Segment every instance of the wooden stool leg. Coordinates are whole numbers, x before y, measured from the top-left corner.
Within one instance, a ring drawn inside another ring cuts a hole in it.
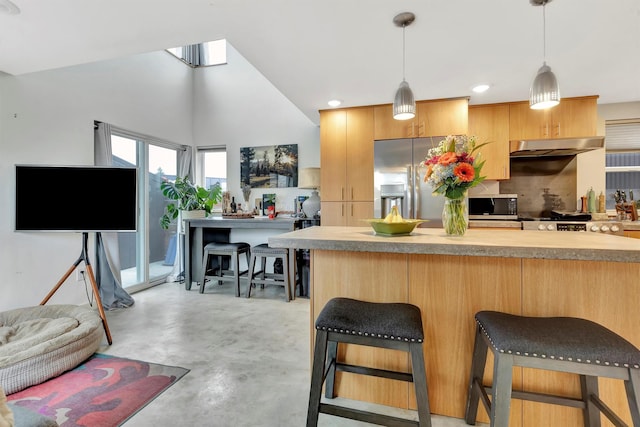
[[[231,263],[232,263],[232,269],[234,272],[234,281],[236,289],[236,297],[240,297],[240,281],[239,258],[239,254],[237,251],[233,251]]]
[[[482,384],[487,356],[488,351],[488,347],[481,333],[479,326],[477,325],[476,330],[470,377],[469,381],[467,405],[465,415],[465,422],[470,425],[475,425],[479,403]]]
[[[313,427],[317,426],[320,404],[327,348],[327,343],[328,333],[325,331],[317,330],[312,369],[310,393],[306,427]]]
[[[255,255],[251,255],[249,262],[248,273],[248,280],[246,296],[248,298],[250,298],[252,283],[254,277],[255,259]]]
[[[337,357],[337,353],[338,343],[335,341],[328,341],[327,361],[327,365],[329,365],[326,376],[325,397],[332,399],[336,396],[335,391],[335,380]]]
[[[202,273],[201,284],[199,290],[200,294],[204,293],[205,284],[207,269],[209,261],[209,252],[205,252],[203,258],[202,269]]]
[[[222,277],[223,275],[223,257],[224,256],[220,255],[218,257],[218,266],[219,268],[218,273],[219,277]],[[219,279],[218,283],[219,285],[223,283]]]
[[[632,421],[634,427],[640,427],[640,370],[631,368],[629,370],[629,380],[625,381],[625,387],[630,410]]]
[[[580,379],[582,398],[585,404],[585,407],[583,411],[584,425],[586,427],[599,427],[601,426],[599,409],[595,405],[591,399],[592,395],[597,397],[599,395],[598,382],[598,377],[594,376],[580,375]]]
[[[508,427],[509,423],[512,383],[513,357],[512,355],[496,352],[494,352],[493,386],[492,385],[491,420],[491,427]]]
[[[426,373],[422,343],[411,343],[410,348],[412,367],[412,373],[418,409],[419,423],[420,427],[431,427],[430,409],[429,405],[428,392],[426,378]]]
[[[286,302],[287,302],[291,301],[292,297],[291,296],[291,290],[289,280],[289,275],[288,266],[289,262],[287,254],[282,257],[283,263],[283,275],[285,290],[285,294]]]

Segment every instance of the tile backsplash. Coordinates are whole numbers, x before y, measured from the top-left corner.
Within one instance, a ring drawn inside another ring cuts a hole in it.
[[[575,156],[565,156],[561,157],[512,158],[510,163],[511,173],[510,179],[500,183],[500,193],[514,193],[518,195],[518,215],[522,217],[548,217],[552,210],[573,212],[577,210],[577,196],[576,192],[577,180],[577,160]]]

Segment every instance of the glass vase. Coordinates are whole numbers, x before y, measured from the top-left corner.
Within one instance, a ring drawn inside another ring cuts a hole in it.
[[[468,225],[468,212],[467,208],[466,195],[459,198],[451,198],[445,197],[445,202],[442,215],[443,227],[447,235],[460,236],[465,235]]]

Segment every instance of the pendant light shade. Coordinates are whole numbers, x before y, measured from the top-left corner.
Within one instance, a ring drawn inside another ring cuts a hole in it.
[[[397,120],[407,120],[415,117],[416,106],[414,96],[407,82],[403,79],[395,95],[393,107],[393,117]]]
[[[538,71],[536,76],[531,86],[530,93],[530,109],[544,109],[553,107],[559,104],[560,100],[560,95],[558,83],[556,78],[550,67],[545,63]]]
[[[403,28],[403,79],[398,88],[395,95],[393,107],[393,118],[397,120],[407,120],[415,117],[416,108],[414,96],[408,84],[405,79],[405,28],[415,20],[415,15],[410,12],[405,12],[395,16],[393,20],[394,24]]]
[[[545,5],[552,0],[530,0],[530,3],[535,6],[543,6],[543,50],[544,58],[543,65],[538,71],[530,87],[530,109],[545,109],[553,107],[559,104],[561,97],[558,83],[556,78],[550,67],[546,63],[546,24]]]

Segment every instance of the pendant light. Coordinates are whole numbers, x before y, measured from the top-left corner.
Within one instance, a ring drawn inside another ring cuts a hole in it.
[[[414,96],[408,84],[405,79],[405,28],[415,20],[415,15],[410,12],[404,12],[395,16],[393,20],[396,26],[402,27],[403,31],[403,79],[395,95],[393,107],[393,118],[397,120],[407,120],[415,117],[416,106]]]
[[[543,66],[538,70],[537,74],[532,83],[530,89],[530,109],[544,109],[553,107],[559,104],[560,100],[560,95],[559,86],[556,78],[550,67],[546,63],[546,21],[545,6],[552,0],[530,0],[530,3],[535,6],[542,6],[543,12]]]

